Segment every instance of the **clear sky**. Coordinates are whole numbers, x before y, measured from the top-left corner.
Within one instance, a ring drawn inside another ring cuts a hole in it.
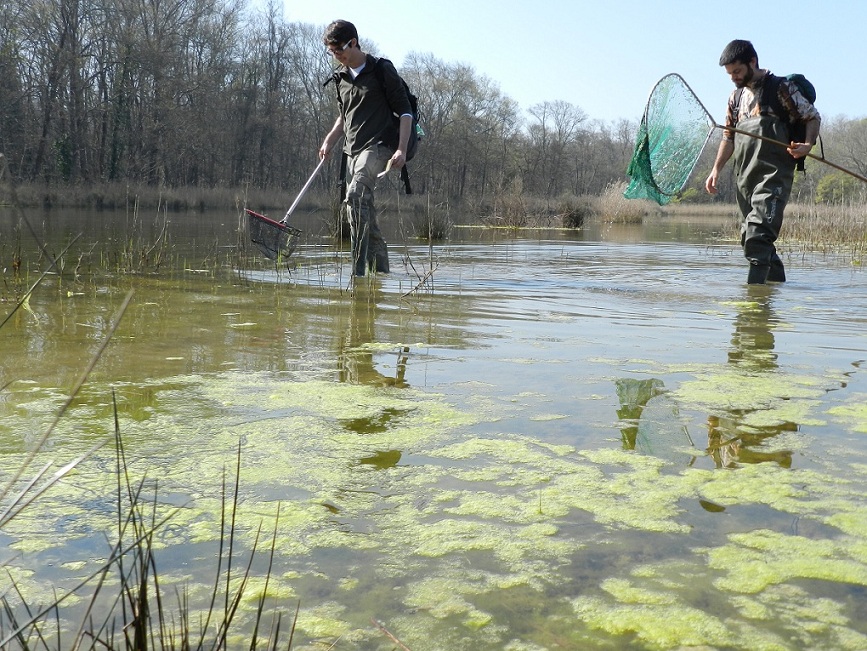
[[[760,65],[779,75],[802,72],[817,86],[817,107],[824,117],[867,118],[867,36],[867,0],[784,0],[780,2],[712,2],[704,0],[527,0],[365,0],[361,3],[331,0],[273,0],[284,5],[284,19],[324,26],[336,18],[348,19],[357,26],[362,44],[372,43],[399,67],[408,52],[430,53],[446,63],[468,63],[480,74],[492,80],[524,110],[544,101],[564,100],[580,107],[592,120],[640,119],[651,88],[665,73],[679,72],[719,123],[723,120],[726,99],[733,86],[718,62],[723,47],[734,38],[750,39],[757,49]]]

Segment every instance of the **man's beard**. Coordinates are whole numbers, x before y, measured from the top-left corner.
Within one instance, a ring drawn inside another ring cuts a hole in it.
[[[742,88],[748,86],[754,78],[754,70],[750,67],[742,80],[737,85],[738,88]]]

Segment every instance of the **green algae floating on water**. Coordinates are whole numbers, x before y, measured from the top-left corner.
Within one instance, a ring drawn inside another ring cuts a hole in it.
[[[634,603],[626,605],[611,605],[600,599],[589,597],[580,597],[573,602],[576,615],[590,626],[616,636],[634,634],[644,647],[652,649],[667,649],[689,647],[726,647],[731,645],[732,635],[725,622],[702,610],[682,604]]]
[[[794,579],[812,579],[840,583],[867,586],[867,549],[864,542],[845,538],[838,540],[818,540],[766,530],[759,530],[750,532],[730,535],[728,545],[707,550],[709,566],[724,573],[715,583],[722,590],[747,594],[759,592],[770,585],[788,582]]]
[[[723,648],[784,651],[797,648],[817,648],[853,651],[864,648],[867,637],[851,628],[852,622],[844,613],[846,603],[827,598],[819,598],[804,588],[789,584],[775,584],[749,595],[713,591],[715,571],[694,557],[675,562],[637,566],[630,573],[630,578],[607,579],[601,583],[603,594],[578,597],[571,602],[575,614],[590,627],[616,636],[635,637],[647,649],[694,648]]]
[[[688,380],[672,391],[672,395],[682,407],[714,413],[733,411],[770,411],[790,408],[791,401],[805,401],[807,405],[814,405],[826,392],[828,381],[824,378],[773,373],[745,373],[737,367],[719,366],[696,374],[694,379]],[[789,416],[780,414],[780,422],[791,420]]]
[[[342,635],[346,641],[364,638],[354,604],[384,583],[392,588],[390,610],[413,609],[418,630],[455,626],[477,648],[508,648],[508,614],[495,606],[498,593],[523,590],[528,614],[540,604],[568,600],[574,560],[586,552],[590,541],[574,523],[592,520],[595,530],[632,538],[642,537],[652,548],[659,541],[685,541],[694,528],[686,506],[704,499],[726,507],[724,518],[741,506],[758,506],[835,527],[845,535],[831,544],[807,546],[803,568],[784,574],[782,566],[802,549],[783,539],[789,550],[780,554],[732,534],[722,545],[698,547],[680,563],[682,575],[654,576],[655,567],[639,566],[627,579],[615,562],[608,573],[600,568],[599,591],[573,601],[575,636],[605,644],[632,634],[648,648],[705,644],[778,649],[796,624],[787,623],[774,631],[756,629],[758,615],[782,613],[785,604],[769,596],[803,578],[833,582],[845,573],[860,577],[866,561],[859,553],[866,535],[858,523],[858,475],[844,480],[816,471],[765,464],[724,472],[687,468],[658,457],[609,447],[581,450],[506,431],[478,435],[475,425],[492,425],[502,411],[496,400],[472,414],[456,409],[439,395],[424,391],[227,374],[223,376],[174,378],[146,420],[121,423],[136,472],[159,468],[161,489],[179,494],[174,503],[182,505],[157,544],[210,544],[220,538],[218,492],[228,459],[233,459],[241,442],[241,498],[237,515],[238,539],[252,547],[255,530],[275,531],[280,569],[268,589],[278,599],[305,598],[310,588],[322,605],[304,610],[298,628],[313,638]],[[801,615],[813,641],[846,638],[844,607],[830,600],[815,617]],[[743,549],[758,563],[767,555],[772,569],[751,592],[744,592],[739,570],[726,567]],[[672,395],[687,409],[704,404],[707,386],[730,387],[734,384],[699,380]],[[80,473],[81,490],[109,499],[113,486],[95,466]],[[45,519],[27,526],[60,530],[56,507],[82,498],[72,490],[38,512]],[[739,597],[738,605],[718,614],[702,605],[692,584],[696,577],[704,581],[712,604]],[[816,385],[798,380],[805,393],[795,400],[809,414]],[[835,561],[827,575],[817,576],[823,557]],[[190,580],[167,572],[167,584]],[[64,535],[89,535],[68,526]]]
[[[829,414],[851,426],[854,431],[861,433],[867,433],[867,396],[863,395],[856,395],[850,397],[845,405],[836,406],[828,410]]]

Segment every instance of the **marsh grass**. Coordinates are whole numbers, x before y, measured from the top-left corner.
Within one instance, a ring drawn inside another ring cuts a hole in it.
[[[158,271],[166,259],[169,246],[168,235],[168,217],[167,206],[163,203],[158,210],[153,223],[156,229],[155,236],[147,236],[145,225],[140,212],[138,203],[134,203],[132,210],[128,215],[128,226],[126,235],[117,250],[107,249],[104,253],[109,265],[122,272],[139,273],[146,271]]]
[[[860,264],[867,255],[867,204],[854,201],[830,205],[818,203],[794,202],[786,206],[784,221],[777,247],[789,253],[816,253],[848,257],[855,264]],[[690,204],[666,205],[665,213],[670,216],[686,215],[719,216],[727,226],[727,233],[733,241],[739,241],[742,218],[736,206],[727,204],[704,204],[700,206]]]
[[[489,204],[481,204],[478,209],[478,213],[485,224],[490,226],[516,229],[528,227],[530,223],[530,209],[528,205],[528,199],[521,190],[520,182],[518,181],[515,186],[508,190],[496,194]]]
[[[563,228],[569,228],[574,229],[581,228],[594,214],[593,200],[589,198],[580,198],[574,195],[564,195],[558,203],[558,211],[557,215]]]
[[[646,216],[653,214],[661,214],[662,212],[658,206],[649,200],[626,199],[623,195],[628,183],[624,182],[609,184],[603,193],[595,202],[595,212],[599,220],[607,223],[626,224],[641,223]]]
[[[787,207],[781,235],[786,247],[804,252],[809,251],[850,256],[853,261],[859,263],[867,253],[867,206],[859,203],[849,203],[836,205],[816,204],[794,204]]]
[[[20,206],[28,208],[81,208],[110,211],[131,210],[136,207],[140,210],[166,210],[170,212],[220,210],[235,204],[239,198],[249,194],[258,211],[286,209],[289,193],[278,188],[256,190],[254,194],[249,191],[249,187],[202,187],[194,186],[174,187],[163,185],[130,184],[122,182],[103,182],[91,184],[72,184],[60,186],[47,186],[43,184],[21,183],[17,189],[17,201]],[[309,200],[300,204],[297,209],[301,210],[320,203],[321,199],[311,192]]]
[[[429,243],[434,242],[441,242],[447,240],[454,224],[451,215],[451,207],[449,202],[434,202],[430,195],[410,195],[400,197],[397,206],[402,231],[412,238]]]
[[[7,302],[20,295],[25,283],[21,268],[22,260],[20,229],[13,227],[13,236],[12,241],[0,240],[0,265],[2,265],[2,292],[0,292],[0,302]]]
[[[555,199],[544,199],[525,196],[513,188],[509,191],[502,193],[490,199],[477,202],[471,206],[471,212],[486,226],[494,228],[503,228],[517,230],[525,228],[556,228],[579,229],[596,213],[595,199],[591,197],[581,197],[567,192]]]

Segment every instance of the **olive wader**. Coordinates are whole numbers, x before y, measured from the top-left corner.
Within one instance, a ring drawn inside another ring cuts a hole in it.
[[[374,189],[378,174],[384,171],[393,152],[378,143],[366,149],[348,160],[347,176],[350,180],[347,188],[344,206],[350,229],[354,275],[363,277],[369,267],[379,273],[389,273],[389,262],[386,242],[383,238],[377,222],[374,201]]]
[[[774,243],[778,237],[783,220],[784,208],[789,198],[794,178],[796,160],[780,145],[742,134],[735,134],[734,165],[737,175],[737,199],[743,219],[741,230],[741,242],[745,258],[751,263],[747,282],[751,284],[762,284],[767,281],[785,282],[784,266],[776,251]],[[789,136],[786,127],[777,117],[765,115],[745,119],[736,124],[739,130],[788,144]]]

